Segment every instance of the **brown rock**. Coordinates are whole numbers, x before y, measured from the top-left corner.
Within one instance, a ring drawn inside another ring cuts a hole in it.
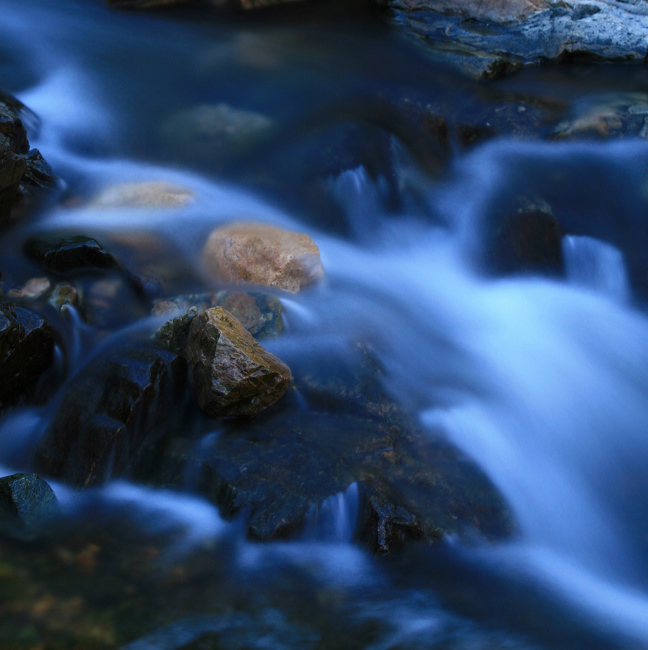
[[[174,208],[183,207],[194,200],[194,193],[185,188],[165,182],[145,182],[143,183],[127,183],[108,187],[101,191],[91,202],[89,208]]]
[[[321,265],[318,247],[308,235],[290,231],[266,224],[251,222],[243,222],[217,228],[211,233],[203,251],[204,262],[208,269],[219,280],[238,282],[242,281],[275,287],[294,293],[323,277],[324,272]]]
[[[212,417],[244,416],[252,417],[281,398],[292,380],[290,369],[280,360],[260,346],[236,319],[228,311],[216,306],[193,318],[186,345],[185,354],[191,368],[192,384],[200,406],[205,413]]]
[[[45,276],[40,278],[32,278],[20,289],[13,289],[8,292],[8,297],[12,299],[35,299],[40,297],[48,291],[50,287],[50,282]]]

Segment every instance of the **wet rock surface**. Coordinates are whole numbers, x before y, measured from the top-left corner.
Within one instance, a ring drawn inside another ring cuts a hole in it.
[[[56,496],[49,485],[37,475],[22,473],[0,478],[0,529],[13,536],[27,537],[34,535],[56,514],[58,507]]]
[[[94,197],[86,207],[93,208],[113,209],[122,208],[144,208],[148,209],[161,208],[180,208],[189,204],[194,200],[194,193],[187,189],[170,183],[153,181],[140,183],[126,183],[107,187]]]
[[[260,346],[235,317],[219,306],[204,312],[192,320],[184,352],[190,367],[192,384],[201,409],[211,417],[252,417],[278,400],[284,395],[292,378],[289,368],[279,359]]]
[[[154,315],[168,314],[174,316],[154,334],[154,338],[164,347],[181,352],[184,347],[191,323],[194,316],[212,307],[221,307],[233,315],[251,335],[258,339],[278,336],[283,330],[282,314],[283,310],[280,300],[270,295],[257,292],[243,292],[223,290],[213,294],[187,294],[166,299],[155,300],[153,310]]]
[[[294,232],[266,224],[250,222],[242,222],[216,228],[210,235],[203,250],[203,258],[206,266],[215,279],[233,282],[244,282],[270,286],[294,293],[322,278],[324,274],[321,264],[318,247],[308,235]]]
[[[35,387],[39,379],[53,362],[55,342],[55,333],[51,325],[35,313],[19,306],[8,303],[0,303],[0,409],[16,403],[30,393]]]
[[[71,383],[46,434],[39,453],[40,465],[49,475],[62,478],[74,485],[85,486],[101,483],[113,476],[120,476],[126,469],[130,459],[147,436],[160,435],[184,413],[180,407],[186,384],[186,362],[180,357],[169,352],[140,345],[113,352],[90,363]]]
[[[318,363],[306,361],[293,367],[296,389],[291,389],[283,401],[250,421],[225,421],[218,435],[210,436],[197,445],[184,438],[172,438],[154,448],[142,449],[143,461],[136,470],[139,478],[164,485],[182,485],[190,475],[201,493],[216,503],[225,517],[244,516],[250,538],[262,540],[299,536],[309,511],[333,495],[344,491],[351,483],[358,482],[362,501],[356,536],[373,551],[384,554],[393,552],[406,542],[423,539],[433,543],[447,533],[495,539],[509,536],[515,528],[509,510],[492,485],[470,461],[464,458],[437,434],[424,432],[382,392],[375,363],[363,348],[347,355],[362,364],[351,369],[344,361],[335,364],[335,372],[326,376]]]
[[[25,244],[25,253],[33,259],[41,263],[44,268],[55,273],[63,275],[76,272],[103,271],[110,269],[117,263],[112,255],[94,239],[81,235],[68,237],[50,239],[38,237],[31,237]]]
[[[574,2],[514,0],[482,3],[468,0],[457,3],[444,0],[382,0],[379,4],[389,6],[390,18],[407,32],[422,39],[442,59],[454,63],[475,77],[494,77],[526,64],[560,60],[570,56],[587,56],[600,60],[643,60],[648,46],[645,35],[648,27],[648,8],[641,3],[589,2],[582,0]]]
[[[3,93],[0,96],[0,223],[10,218],[20,216],[18,204],[28,202],[37,198],[40,189],[54,187],[55,181],[52,171],[37,149],[30,150],[26,131],[20,116],[27,110],[19,101]]]

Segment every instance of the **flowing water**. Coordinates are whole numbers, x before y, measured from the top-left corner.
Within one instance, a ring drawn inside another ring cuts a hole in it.
[[[317,350],[336,355],[349,341],[367,341],[384,367],[386,390],[427,428],[438,430],[485,472],[510,505],[520,530],[510,542],[467,544],[451,537],[432,548],[417,546],[387,559],[376,559],[352,540],[359,496],[355,483],[311,512],[301,539],[259,545],[246,540],[241,521],[225,522],[212,505],[195,494],[190,474],[184,492],[139,487],[122,479],[82,493],[53,481],[69,532],[86,555],[75,555],[71,566],[95,566],[83,541],[105,528],[111,555],[102,579],[71,577],[64,561],[65,536],[42,550],[43,564],[28,574],[48,587],[22,586],[40,606],[36,629],[6,628],[3,648],[54,647],[61,629],[43,624],[47,617],[68,621],[100,647],[149,648],[648,648],[648,435],[648,327],[642,282],[648,238],[648,143],[641,139],[545,142],[502,135],[469,150],[452,143],[450,154],[414,134],[409,124],[392,118],[386,107],[395,97],[478,111],[503,101],[513,105],[531,94],[563,102],[568,113],[606,93],[641,103],[645,68],[547,70],[483,87],[436,65],[389,30],[359,3],[344,10],[279,12],[262,19],[194,12],[145,14],[112,12],[97,1],[4,0],[0,25],[0,87],[18,96],[36,115],[29,136],[61,178],[60,200],[8,233],[0,244],[5,264],[22,269],[21,242],[33,232],[73,230],[115,241],[145,232],[166,238],[186,270],[185,286],[206,282],[196,260],[206,233],[219,223],[244,216],[309,233],[320,246],[326,277],[322,284],[284,300],[286,332],[267,346],[290,365]],[[488,234],[498,210],[511,208],[519,196],[542,196],[568,233],[563,239],[566,277],[493,276],[486,268]],[[174,116],[194,107],[223,103],[262,114],[278,126],[271,136],[227,155],[215,155]],[[43,406],[13,411],[0,420],[0,462],[3,474],[32,467],[34,452],[60,395]],[[193,191],[197,200],[180,209],[91,208],[83,199],[117,182],[168,181]],[[66,320],[64,369],[71,376],[114,343],[160,322],[127,313],[106,340],[70,312]],[[161,577],[133,578],[123,566],[131,555]],[[30,562],[33,551],[15,548],[1,563]],[[118,611],[117,632],[104,633],[102,611]],[[67,606],[43,605],[43,593],[59,590]],[[335,151],[351,139],[353,156]],[[219,435],[217,424],[194,443]],[[141,555],[148,547],[162,548],[160,555]]]

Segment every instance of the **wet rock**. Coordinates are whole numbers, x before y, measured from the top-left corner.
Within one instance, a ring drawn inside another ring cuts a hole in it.
[[[88,204],[87,208],[177,208],[185,206],[192,202],[195,197],[193,192],[183,187],[164,182],[146,182],[144,183],[128,183],[108,187],[103,190]]]
[[[29,149],[29,144],[21,116],[27,112],[21,103],[2,92],[0,96],[0,222],[10,217],[21,216],[15,213],[17,204],[36,200],[43,188],[50,188],[54,186],[55,180],[51,169],[38,151]]]
[[[58,283],[54,288],[48,302],[59,312],[63,306],[68,305],[77,308],[80,306],[80,300],[78,292],[74,286],[67,284],[62,284]]]
[[[361,514],[362,528],[361,535],[371,550],[380,554],[389,554],[408,541],[423,539],[425,534],[419,519],[406,508],[398,504],[403,501],[400,496],[393,493],[393,489],[384,480],[376,479],[368,482],[364,487],[365,496],[363,510]],[[439,539],[443,533],[439,530]]]
[[[33,389],[41,376],[50,366],[53,360],[55,341],[54,329],[38,315],[21,307],[6,303],[0,303],[0,409],[15,403]]]
[[[176,353],[182,353],[186,345],[190,327],[193,320],[198,314],[197,307],[191,307],[189,310],[169,320],[153,334],[153,340],[161,347]]]
[[[310,510],[357,481],[363,498],[358,525],[359,536],[370,548],[384,554],[410,540],[423,539],[433,543],[446,533],[495,539],[510,536],[515,527],[509,511],[501,496],[476,466],[458,452],[441,435],[423,431],[386,396],[380,385],[380,369],[366,349],[342,350],[339,357],[329,351],[294,361],[295,386],[282,401],[250,421],[228,420],[222,422],[218,436],[206,436],[198,446],[178,436],[161,448],[147,450],[137,477],[166,486],[184,485],[187,476],[198,477],[198,490],[218,505],[224,517],[246,516],[248,536],[262,540],[300,535]]]
[[[131,458],[146,437],[173,425],[175,416],[180,416],[178,405],[184,393],[186,384],[186,363],[181,357],[158,349],[153,349],[141,346],[116,351],[94,361],[73,380],[47,432],[39,454],[41,468],[50,475],[62,478],[75,485],[86,486],[100,483],[125,471]]]
[[[75,272],[102,271],[112,268],[115,264],[115,260],[112,255],[101,246],[95,239],[81,235],[57,239],[48,239],[37,237],[30,238],[25,244],[25,253],[36,261],[40,262],[43,267],[50,271],[60,274],[67,274]]]
[[[11,534],[16,534],[21,537],[33,535],[41,528],[58,512],[58,502],[54,493],[49,485],[36,474],[21,473],[5,477],[0,479],[0,528],[4,529]]]
[[[10,299],[35,299],[44,295],[50,288],[50,281],[44,277],[42,278],[31,278],[21,289],[12,289],[6,293]]]
[[[497,273],[503,274],[518,273],[538,273],[552,275],[561,275],[565,272],[562,247],[563,228],[554,216],[543,210],[532,210],[519,213],[504,219],[497,229],[490,254],[490,266]]]
[[[191,381],[201,409],[211,417],[252,417],[281,398],[286,391],[292,378],[289,368],[280,360],[260,346],[254,339],[230,313],[219,307],[214,307],[194,318],[191,325],[185,351],[191,372]]]
[[[378,0],[377,4],[388,6],[391,20],[411,34],[422,39],[439,58],[451,61],[475,77],[495,77],[526,64],[560,60],[573,55],[586,56],[599,60],[643,60],[646,54],[645,34],[648,27],[648,8],[640,3],[590,2],[579,0],[569,3],[553,0],[498,0],[494,2],[435,0]]]
[[[197,315],[212,307],[222,307],[240,321],[244,328],[257,339],[278,336],[283,330],[282,313],[283,309],[280,301],[272,295],[256,292],[239,292],[224,290],[212,295],[206,294],[188,294],[171,298],[156,300],[152,312],[155,315],[169,314],[174,316],[153,336],[165,347],[172,340],[179,342],[186,339],[193,316],[186,318],[189,311],[195,309]]]
[[[270,286],[294,293],[322,278],[324,273],[320,260],[318,247],[308,235],[290,231],[266,224],[251,222],[242,222],[220,227],[212,231],[203,250],[203,258],[206,266],[217,280],[235,282],[246,282]]]

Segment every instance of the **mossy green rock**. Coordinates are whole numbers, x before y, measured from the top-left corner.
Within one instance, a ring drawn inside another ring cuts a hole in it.
[[[260,346],[238,320],[227,311],[218,306],[207,310],[193,319],[184,353],[189,363],[193,388],[201,408],[209,417],[252,417],[281,398],[286,391],[292,378],[289,368],[279,359]]]
[[[34,387],[41,376],[50,366],[53,360],[55,341],[55,334],[53,328],[37,314],[16,305],[0,302],[0,410],[5,406],[14,404]]]

